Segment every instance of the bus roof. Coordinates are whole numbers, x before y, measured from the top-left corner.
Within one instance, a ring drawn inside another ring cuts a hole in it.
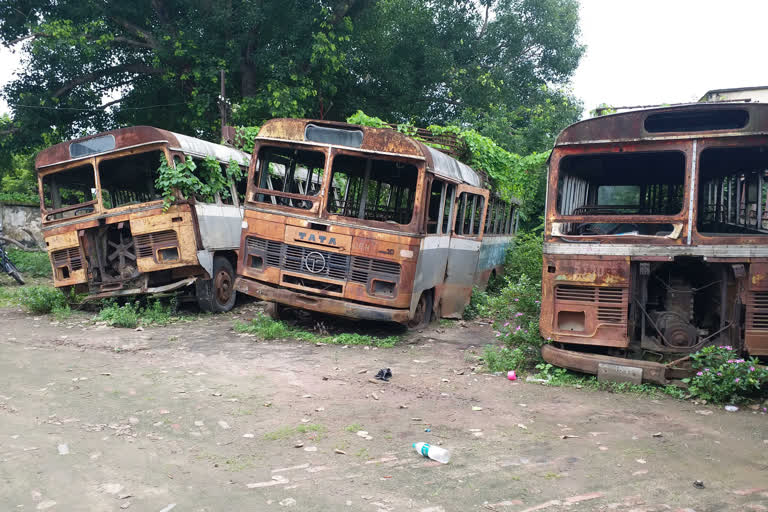
[[[438,176],[454,182],[464,183],[476,187],[483,187],[483,181],[478,173],[461,162],[404,134],[388,128],[376,128],[345,123],[306,119],[272,119],[264,124],[260,130],[256,140],[278,140],[344,147],[375,154],[406,157],[425,160],[429,170]]]
[[[572,124],[560,133],[554,147],[584,144],[680,139],[768,134],[768,103],[698,103],[625,112],[588,119]]]
[[[208,156],[212,156],[221,162],[227,162],[232,159],[241,164],[247,165],[250,159],[248,154],[236,149],[180,134],[149,126],[134,126],[109,131],[57,144],[42,151],[37,155],[35,167],[39,170],[55,165],[84,159],[121,150],[159,143],[167,143],[172,150],[177,150],[192,156],[204,158]]]

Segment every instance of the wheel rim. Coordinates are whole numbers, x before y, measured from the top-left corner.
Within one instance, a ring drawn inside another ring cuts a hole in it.
[[[220,270],[217,274],[214,280],[214,292],[217,302],[222,305],[227,304],[231,298],[233,290],[232,287],[232,278],[226,270]]]
[[[426,312],[426,297],[423,293],[418,301],[414,316],[408,323],[408,326],[412,328],[420,326],[423,322]]]

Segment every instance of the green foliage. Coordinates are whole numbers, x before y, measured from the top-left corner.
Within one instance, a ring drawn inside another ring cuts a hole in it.
[[[514,347],[487,345],[484,350],[483,361],[490,372],[506,372],[512,370],[518,370],[532,367],[539,359],[535,354],[536,349],[533,347],[524,347],[520,346]]]
[[[50,259],[46,251],[25,251],[8,246],[7,250],[8,256],[17,268],[23,275],[33,277],[50,277],[52,274]]]
[[[615,108],[605,103],[601,103],[599,106],[592,110],[590,112],[591,117],[598,117],[602,116],[616,113],[617,111]]]
[[[738,403],[757,396],[765,392],[768,387],[768,368],[761,366],[756,358],[746,360],[739,357],[738,352],[730,346],[709,346],[692,355],[692,366],[697,372],[692,378],[682,379],[688,384],[691,395],[700,398],[719,403]]]
[[[348,123],[371,127],[378,128],[387,128],[388,124],[380,118],[366,115],[362,110],[357,110],[356,113],[348,117],[345,121]]]
[[[39,206],[40,203],[38,195],[29,193],[17,192],[10,192],[0,191],[0,203],[34,206]]]
[[[222,174],[220,165],[216,159],[210,156],[206,157],[199,170],[191,157],[187,156],[186,160],[182,162],[175,162],[175,165],[169,165],[165,157],[161,155],[155,186],[163,198],[163,208],[166,212],[179,194],[184,197],[196,197],[203,201],[213,202],[216,194],[220,194],[222,198],[230,198],[229,183],[228,177],[238,178],[242,177],[242,172],[237,163],[231,160],[226,169],[226,176]]]
[[[14,119],[0,120],[0,133],[10,132],[6,146],[32,148],[121,125],[152,125],[218,140],[220,69],[225,71],[234,124],[251,125],[273,117],[299,116],[341,120],[360,108],[383,118],[420,125],[458,122],[483,125],[482,133],[496,137],[505,129],[515,133],[505,147],[521,153],[544,150],[542,137],[556,133],[562,120],[557,113],[574,111],[546,89],[561,90],[567,84],[585,48],[580,44],[577,0],[527,0],[496,2],[477,2],[445,0],[384,0],[372,3],[341,0],[298,2],[181,2],[174,4],[84,0],[30,1],[19,8],[14,0],[0,0],[0,44],[23,41],[24,67],[4,88]],[[535,140],[536,148],[512,147],[513,141]],[[104,96],[118,100],[112,106],[103,107]]]
[[[169,324],[178,319],[173,312],[176,306],[172,303],[168,304],[156,299],[150,301],[143,307],[140,301],[128,302],[121,305],[116,301],[112,300],[105,302],[102,308],[96,316],[97,321],[105,322],[109,325],[114,327],[129,328],[134,328],[140,325],[155,325],[160,326]]]
[[[523,232],[517,235],[515,239],[513,248],[507,252],[505,260],[505,272],[512,276],[518,276],[525,275],[536,280],[540,280],[542,273],[542,260],[543,262],[542,250],[543,236],[539,233],[531,232],[527,233]]]
[[[25,287],[23,294],[19,296],[20,302],[28,311],[34,314],[47,314],[56,309],[61,309],[67,307],[67,297],[58,289],[48,286],[33,286],[29,287]]]
[[[399,336],[390,336],[382,338],[354,333],[345,333],[323,336],[298,328],[260,314],[249,323],[236,322],[233,329],[237,332],[255,334],[260,340],[291,339],[309,342],[346,345],[370,345],[385,348],[392,348],[399,340]]]
[[[249,154],[253,152],[256,137],[260,129],[260,126],[237,126],[235,129],[235,144],[237,148]]]

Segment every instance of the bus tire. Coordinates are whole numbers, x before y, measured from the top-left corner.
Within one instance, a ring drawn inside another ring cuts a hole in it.
[[[418,302],[412,319],[408,321],[407,326],[410,329],[421,329],[427,326],[431,321],[433,302],[432,294],[427,291],[421,293],[421,295]]]
[[[206,280],[198,284],[197,291],[198,304],[202,310],[214,313],[221,313],[230,311],[234,306],[236,298],[236,292],[234,288],[235,275],[232,265],[227,258],[220,256],[215,256],[213,263],[213,275],[211,280]]]

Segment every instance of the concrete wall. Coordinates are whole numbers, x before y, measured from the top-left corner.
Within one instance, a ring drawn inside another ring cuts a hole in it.
[[[44,242],[41,230],[41,215],[39,207],[2,204],[0,202],[0,230],[4,236],[14,239],[28,246],[34,245],[29,235],[20,228],[25,228],[33,233],[38,245],[44,248]]]

